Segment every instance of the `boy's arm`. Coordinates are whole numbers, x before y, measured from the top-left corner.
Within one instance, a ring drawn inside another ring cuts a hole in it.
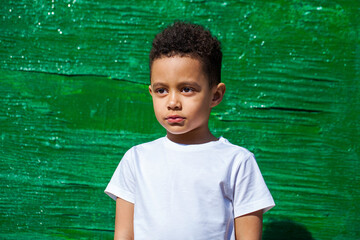
[[[260,210],[235,218],[234,223],[235,232],[236,240],[261,240],[262,230],[263,214],[263,210]]]
[[[134,204],[124,200],[120,198],[117,198],[116,203],[115,229],[114,240],[134,240],[133,222],[134,208]]]

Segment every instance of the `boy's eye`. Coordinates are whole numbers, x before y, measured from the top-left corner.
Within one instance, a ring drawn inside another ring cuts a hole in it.
[[[189,93],[195,91],[193,88],[189,87],[184,87],[183,89],[182,87],[182,92]]]
[[[167,91],[165,88],[158,88],[160,89],[156,89],[155,92],[160,94],[164,94],[168,92]]]

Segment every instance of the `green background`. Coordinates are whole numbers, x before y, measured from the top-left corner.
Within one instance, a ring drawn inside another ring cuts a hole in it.
[[[148,55],[154,35],[175,19],[188,20],[207,26],[221,42],[224,56],[222,78],[227,86],[226,98],[212,113],[210,127],[216,136],[224,136],[234,143],[245,147],[254,152],[265,179],[278,206],[265,214],[263,239],[360,239],[359,143],[360,101],[359,83],[360,69],[359,23],[360,4],[358,0],[328,1],[291,0],[287,1],[192,1],[38,0],[5,0],[0,3],[0,195],[0,239],[112,239],[115,203],[103,192],[124,152],[133,145],[164,136],[165,132],[155,119],[148,90],[149,78]]]

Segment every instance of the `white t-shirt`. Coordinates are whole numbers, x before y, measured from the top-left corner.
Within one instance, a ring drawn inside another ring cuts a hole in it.
[[[202,144],[186,145],[174,143],[165,136],[154,141],[135,146],[128,150],[120,162],[105,191],[114,201],[118,197],[134,204],[134,236],[136,240],[184,240],[235,239],[234,230],[234,218],[249,213],[262,209],[264,213],[275,205],[272,197],[265,183],[252,153],[244,148],[231,144],[222,136],[219,140]]]

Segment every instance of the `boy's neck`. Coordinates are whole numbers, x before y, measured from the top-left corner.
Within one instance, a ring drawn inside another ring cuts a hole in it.
[[[169,132],[167,132],[167,138],[173,142],[181,144],[188,144],[186,145],[193,144],[201,144],[213,141],[217,141],[218,139],[211,133],[209,129],[207,129],[207,131],[201,134],[195,131],[194,132],[190,132],[183,134],[173,134]]]

